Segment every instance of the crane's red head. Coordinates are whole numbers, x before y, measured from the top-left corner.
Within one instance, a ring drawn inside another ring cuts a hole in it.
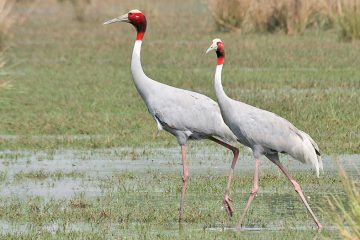
[[[222,65],[224,62],[225,55],[224,46],[223,42],[219,39],[214,39],[212,42],[211,46],[207,49],[206,53],[211,52],[209,51],[215,50],[217,55],[217,63],[218,65]]]
[[[109,24],[117,22],[126,22],[131,24],[136,28],[137,32],[137,36],[136,40],[142,40],[144,36],[146,30],[147,24],[146,18],[144,14],[140,11],[135,9],[128,12],[128,13],[121,16],[108,21],[103,24]]]

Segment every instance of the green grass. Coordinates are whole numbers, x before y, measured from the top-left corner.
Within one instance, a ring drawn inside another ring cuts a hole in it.
[[[16,181],[35,180],[42,180],[50,178],[55,180],[57,179],[68,178],[83,177],[83,174],[79,172],[74,171],[65,173],[61,171],[52,172],[48,172],[43,170],[37,170],[39,171],[24,172],[20,172],[15,174],[14,177]]]
[[[185,219],[182,232],[178,230],[178,208],[181,183],[178,174],[155,171],[147,171],[146,173],[124,172],[108,177],[98,179],[104,192],[102,196],[90,197],[80,194],[68,199],[52,199],[37,197],[23,199],[15,196],[9,197],[4,196],[0,197],[0,225],[5,222],[11,224],[14,233],[0,233],[1,237],[21,239],[32,238],[47,239],[53,230],[52,236],[58,239],[65,237],[98,239],[104,238],[150,239],[173,239],[178,238],[191,239],[214,239],[218,238],[239,239],[302,239],[312,237],[317,234],[314,225],[301,202],[286,179],[266,172],[260,179],[261,188],[250,211],[246,223],[246,227],[267,227],[280,228],[280,230],[250,231],[237,232],[225,229],[234,227],[246,202],[251,186],[251,178],[247,176],[235,176],[232,195],[236,213],[232,220],[228,219],[225,212],[222,208],[222,199],[226,182],[226,176],[212,173],[208,175],[196,175],[191,178],[186,200]],[[318,183],[314,184],[313,179],[306,173],[297,173],[294,178],[301,179],[303,188],[313,208],[324,224],[328,227],[329,219],[319,213],[318,207],[323,206],[326,201],[326,191],[336,191],[341,197],[341,186],[340,179],[334,175],[328,174]],[[335,236],[331,229],[327,229],[322,234]],[[22,233],[20,229],[25,226],[26,230]],[[291,229],[300,225],[300,229]]]
[[[176,141],[167,133],[157,134],[156,125],[148,113],[132,82],[129,68],[131,53],[136,32],[129,24],[102,25],[103,21],[124,13],[123,7],[115,5],[115,10],[105,4],[96,10],[90,10],[87,22],[80,23],[73,20],[64,9],[70,6],[49,3],[39,7],[55,11],[50,15],[34,12],[24,24],[17,27],[7,55],[9,67],[6,78],[11,79],[12,89],[0,89],[0,134],[21,136],[16,140],[0,139],[0,149],[31,148],[54,148],[65,147],[98,148],[120,146],[135,146],[152,143],[158,146],[175,145]],[[214,26],[205,4],[194,1],[175,4],[162,1],[153,6],[154,10],[148,15],[148,32],[144,40],[142,55],[144,69],[148,76],[167,84],[200,92],[214,98],[213,81],[215,66],[215,55],[203,55],[213,38],[221,37],[225,44],[227,56],[223,74],[223,81],[226,92],[232,97],[258,107],[272,111],[288,119],[315,139],[325,153],[358,153],[360,148],[360,108],[358,103],[360,99],[360,43],[350,44],[339,42],[335,32],[308,31],[302,36],[290,37],[280,34],[266,35],[214,32]],[[60,135],[65,137],[60,139],[50,138],[34,138],[33,135]],[[74,139],[71,135],[89,135],[88,139]],[[178,14],[176,8],[189,9]],[[139,7],[139,1],[132,6]]]

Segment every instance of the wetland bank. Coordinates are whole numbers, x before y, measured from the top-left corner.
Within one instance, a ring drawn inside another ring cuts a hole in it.
[[[360,92],[360,46],[358,42],[351,44],[339,41],[335,32],[310,29],[302,35],[289,37],[282,34],[242,34],[238,32],[220,33],[214,30],[213,22],[204,2],[192,0],[187,2],[165,1],[123,1],[120,7],[116,1],[106,0],[101,5],[90,7],[83,22],[74,21],[70,4],[59,5],[54,1],[42,1],[27,20],[16,28],[6,54],[9,63],[3,76],[11,81],[11,88],[0,89],[0,239],[179,239],[307,239],[328,236],[332,239],[338,236],[331,222],[320,210],[326,208],[326,198],[331,195],[345,197],[333,160],[338,159],[355,181],[359,182],[360,142]],[[130,27],[104,28],[102,22],[136,7],[147,11],[149,26],[142,54],[144,70],[149,76],[171,85],[200,92],[214,98],[213,85],[213,58],[203,56],[210,40],[220,35],[228,47],[224,86],[231,97],[274,112],[286,118],[310,134],[319,144],[324,156],[324,172],[318,180],[309,166],[301,164],[285,156],[280,156],[287,168],[301,184],[310,204],[325,226],[324,232],[318,236],[311,220],[289,183],[268,160],[262,159],[259,192],[249,213],[245,231],[234,233],[233,228],[246,202],[251,186],[253,162],[247,150],[242,148],[236,170],[231,193],[236,214],[230,221],[221,206],[232,154],[206,141],[189,143],[189,165],[190,179],[185,208],[185,222],[183,231],[179,231],[177,220],[181,181],[180,150],[172,136],[158,130],[132,83],[129,67],[134,34]],[[165,9],[167,14],[158,14]]]

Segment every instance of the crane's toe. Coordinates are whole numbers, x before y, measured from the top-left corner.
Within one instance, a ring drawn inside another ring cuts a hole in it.
[[[229,217],[232,217],[233,216],[233,212],[234,212],[232,207],[231,205],[232,199],[227,195],[225,195],[224,200],[224,207]]]

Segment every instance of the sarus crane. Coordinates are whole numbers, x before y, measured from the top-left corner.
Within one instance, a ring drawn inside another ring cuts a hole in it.
[[[142,68],[140,55],[143,39],[147,25],[146,16],[140,11],[135,9],[121,16],[103,23],[108,24],[120,22],[124,22],[132,24],[135,28],[137,32],[135,44],[133,50],[131,62],[131,70],[133,81],[138,92],[144,101],[149,112],[156,122],[159,130],[164,130],[175,136],[181,148],[182,155],[183,173],[182,181],[183,181],[180,203],[179,214],[179,221],[183,221],[184,211],[184,201],[187,188],[188,178],[188,166],[186,158],[186,144],[188,140],[193,140],[208,139],[229,149],[233,152],[233,158],[229,174],[223,202],[225,209],[230,217],[234,213],[231,206],[230,191],[230,186],[232,179],[239,152],[238,148],[230,145],[231,141],[237,141],[235,136],[223,121],[218,104],[207,96],[194,92],[173,87],[153,80],[146,76]]]
[[[319,169],[323,167],[319,148],[315,141],[306,133],[298,129],[287,120],[275,114],[229,98],[224,91],[222,86],[221,75],[225,57],[224,44],[220,39],[214,39],[211,45],[206,52],[207,53],[213,50],[216,51],[217,61],[214,84],[215,92],[222,116],[226,124],[236,136],[240,143],[252,149],[253,156],[255,160],[255,170],[252,189],[247,203],[237,227],[240,228],[242,223],[255,196],[258,190],[258,184],[260,160],[260,156],[264,155],[271,161],[278,166],[281,171],[288,179],[292,184],[295,190],[299,195],[316,224],[319,230],[323,228],[311,209],[302,191],[300,186],[288,172],[279,160],[279,153],[284,153],[288,154],[300,162],[312,164],[316,170],[317,177],[319,177]]]

